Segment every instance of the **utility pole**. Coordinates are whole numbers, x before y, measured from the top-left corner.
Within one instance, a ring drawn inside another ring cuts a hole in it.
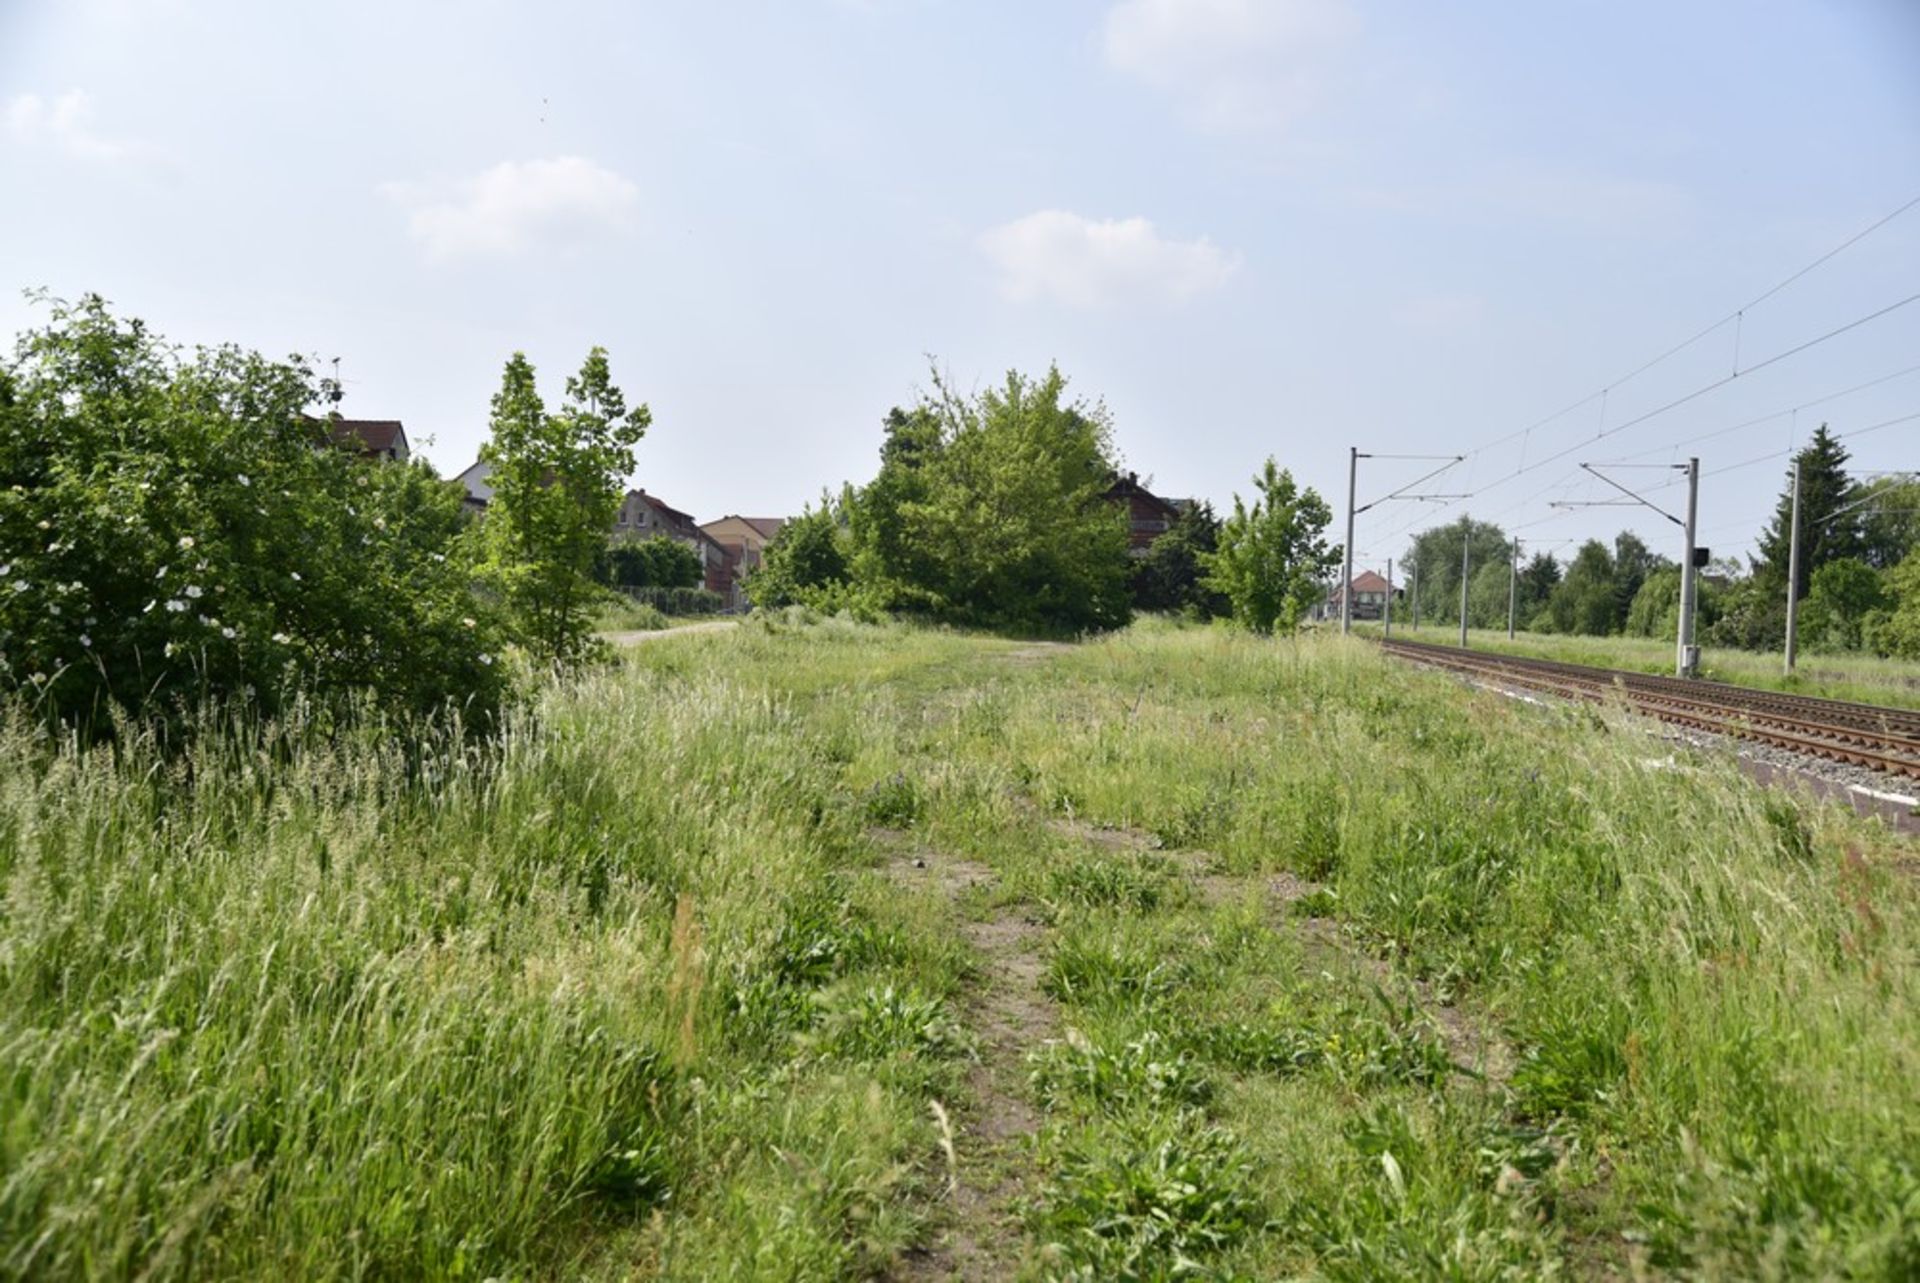
[[[1384,634],[1387,639],[1391,639],[1391,609],[1393,597],[1393,561],[1389,557],[1386,570],[1387,588],[1383,616]]]
[[[1460,645],[1464,650],[1468,645],[1468,581],[1470,562],[1470,540],[1471,526],[1470,519],[1463,517],[1463,548],[1461,582]]]
[[[1688,503],[1685,524],[1685,556],[1682,566],[1682,577],[1677,665],[1676,672],[1680,677],[1695,677],[1698,670],[1698,649],[1695,643],[1695,610],[1697,595],[1696,541],[1699,462],[1697,457],[1691,457],[1687,466],[1688,488]]]
[[[1641,506],[1649,508],[1684,530],[1684,554],[1681,566],[1681,596],[1678,627],[1676,675],[1682,677],[1697,676],[1698,654],[1694,631],[1697,594],[1696,542],[1699,459],[1692,456],[1687,464],[1597,464],[1582,462],[1580,467],[1626,496],[1625,500],[1605,500],[1597,502],[1555,501],[1551,506],[1557,508],[1572,508],[1610,506]],[[1684,520],[1666,511],[1601,471],[1602,467],[1609,469],[1641,467],[1669,470],[1683,470],[1687,473],[1688,493],[1687,513]]]
[[[1796,662],[1797,634],[1798,579],[1800,559],[1800,538],[1801,528],[1800,495],[1801,465],[1796,457],[1792,471],[1789,571],[1787,594],[1784,673],[1789,676],[1793,674]]]
[[[1351,633],[1351,595],[1353,576],[1355,519],[1358,513],[1367,511],[1381,503],[1397,500],[1409,501],[1442,502],[1461,500],[1470,497],[1462,494],[1418,494],[1408,493],[1415,487],[1447,471],[1463,461],[1464,456],[1390,455],[1363,454],[1350,446],[1349,498],[1344,559],[1344,581],[1341,588],[1342,604],[1342,633]],[[1440,461],[1440,466],[1367,505],[1357,505],[1357,460],[1362,457],[1374,459]]]
[[[1412,600],[1412,627],[1417,635],[1419,627],[1419,612],[1420,604],[1418,586],[1419,562],[1417,559],[1412,574],[1410,592]]]
[[[1352,588],[1356,507],[1357,463],[1359,453],[1355,447],[1350,447],[1349,498],[1344,551],[1344,570],[1341,588],[1342,608],[1342,634],[1350,634],[1352,619]]]
[[[1507,636],[1510,641],[1515,638],[1515,621],[1517,601],[1517,561],[1520,542],[1515,538],[1512,543],[1512,550],[1510,560],[1510,576],[1509,607]]]

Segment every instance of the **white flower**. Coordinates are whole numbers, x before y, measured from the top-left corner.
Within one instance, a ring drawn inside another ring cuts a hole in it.
[[[44,674],[36,672],[31,675],[31,681],[36,685],[43,685],[47,680]]]
[[[473,629],[477,626],[476,621],[473,617],[463,617],[462,622],[465,627],[469,629]]]
[[[166,602],[166,609],[172,613],[183,613],[187,608],[186,603],[179,599],[171,599]]]
[[[37,523],[37,528],[41,530],[47,530],[51,528],[50,521],[43,519]]]
[[[0,563],[0,577],[4,577],[10,574],[12,567],[11,563]]]
[[[142,614],[150,613],[153,608],[157,604],[157,600],[150,600],[143,609]]]
[[[374,524],[377,529],[384,531],[386,528],[386,523],[383,516],[374,518]]]
[[[30,585],[27,580],[15,580],[13,584],[13,591],[17,593],[27,591]]]
[[[45,551],[49,554],[54,554],[60,552],[60,545],[57,540],[49,543]]]
[[[284,632],[277,632],[272,635],[272,641],[278,644],[285,645],[290,643],[292,639],[289,635]]]
[[[203,596],[203,589],[197,585],[189,585],[184,589],[184,593],[187,598],[196,600]]]
[[[200,613],[197,618],[200,623],[204,626],[211,627],[215,625],[218,621]]]
[[[296,582],[300,582],[304,579],[299,572],[295,571],[291,573],[291,578]]]
[[[78,637],[79,643],[85,648],[90,648],[92,643],[89,635],[84,633]]]
[[[246,474],[237,474],[236,479],[241,486],[250,488],[251,482],[249,478]]]
[[[493,661],[492,655],[481,653],[478,657],[480,662],[484,665],[490,666]]]
[[[164,578],[170,568],[169,566],[162,566],[157,573],[156,578]]]
[[[191,549],[195,546],[195,542],[192,536],[182,536],[178,542],[178,547],[183,550]]]
[[[445,554],[435,553],[430,554],[430,558],[436,562],[443,563],[447,560]]]
[[[165,644],[164,653],[167,657],[171,657],[175,653],[176,645],[174,642],[170,641]]]
[[[62,613],[59,605],[53,603],[49,603],[46,607],[48,613],[54,616],[58,616]]]
[[[222,637],[230,640],[236,637],[236,630],[229,626],[221,629]]]

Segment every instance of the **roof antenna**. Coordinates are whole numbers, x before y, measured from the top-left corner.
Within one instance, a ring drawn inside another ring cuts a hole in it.
[[[329,400],[336,406],[344,399],[344,386],[341,380],[341,358],[337,356],[331,359],[333,370],[332,386],[329,392]]]

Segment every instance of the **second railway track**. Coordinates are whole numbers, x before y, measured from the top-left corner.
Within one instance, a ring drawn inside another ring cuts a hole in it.
[[[1690,680],[1397,640],[1382,640],[1383,650],[1405,659],[1565,698],[1598,701],[1617,699],[1633,710],[1666,722],[1920,780],[1920,711],[1799,696],[1699,680]]]

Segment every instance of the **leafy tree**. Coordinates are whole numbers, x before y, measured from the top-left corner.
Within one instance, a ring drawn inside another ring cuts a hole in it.
[[[765,608],[797,604],[832,605],[849,584],[847,535],[831,503],[824,499],[818,510],[810,507],[798,517],[786,522],[764,550],[762,564],[746,582],[746,592],[756,606]]]
[[[537,660],[561,663],[576,661],[590,649],[591,572],[621,501],[621,483],[634,467],[633,448],[651,421],[645,404],[628,411],[623,393],[611,383],[605,349],[594,347],[577,375],[567,380],[562,409],[549,414],[537,391],[533,365],[517,351],[505,366],[501,387],[492,400],[491,437],[479,456],[493,468],[489,481],[494,493],[486,517],[489,576],[508,604],[522,640]]]
[[[1800,470],[1801,546],[1798,593],[1804,600],[1815,571],[1833,560],[1861,557],[1865,551],[1860,509],[1837,513],[1859,496],[1845,469],[1850,453],[1822,424],[1806,446],[1794,456]],[[1756,575],[1773,595],[1784,597],[1790,558],[1792,505],[1792,474],[1790,470],[1774,516],[1760,539]]]
[[[618,540],[608,543],[595,563],[594,575],[600,582],[623,588],[695,588],[703,582],[704,572],[700,555],[686,544],[662,534],[638,540]]]
[[[329,447],[326,426],[313,412],[332,403],[335,391],[298,359],[279,363],[229,345],[183,355],[136,320],[117,319],[98,295],[72,305],[50,300],[51,323],[19,338],[13,360],[0,364],[0,686],[28,692],[41,714],[105,734],[116,709],[173,721],[200,701],[242,698],[271,714],[291,699],[371,700],[384,711],[424,714],[457,703],[472,725],[488,722],[507,692],[500,633],[474,595],[459,487],[439,480],[425,464],[374,464]]]
[[[1340,549],[1328,545],[1324,536],[1332,515],[1327,504],[1312,488],[1299,489],[1292,476],[1269,457],[1255,482],[1258,494],[1250,509],[1236,493],[1233,512],[1220,527],[1217,551],[1206,556],[1207,586],[1229,599],[1235,621],[1261,634],[1293,630],[1322,592],[1325,579],[1340,563]]]
[[[1920,547],[1920,481],[1913,474],[1875,478],[1859,488],[1858,496],[1863,501],[1859,510],[1862,530],[1862,558],[1868,565],[1884,570],[1899,565]]]
[[[1402,560],[1404,577],[1411,586],[1416,566],[1422,620],[1457,619],[1460,601],[1460,580],[1463,539],[1469,548],[1469,577],[1496,562],[1505,576],[1510,554],[1509,538],[1499,526],[1464,515],[1456,521],[1420,532]],[[1499,618],[1503,627],[1505,623],[1504,577],[1500,591]],[[1470,587],[1470,617],[1474,614]]]
[[[1868,618],[1863,629],[1866,644],[1878,654],[1897,658],[1920,659],[1920,551],[1916,551],[1888,574],[1887,587],[1893,602],[1891,609],[1878,612]]]
[[[1130,584],[1134,606],[1140,610],[1183,612],[1201,619],[1230,614],[1231,603],[1205,583],[1205,557],[1217,551],[1220,522],[1210,503],[1199,502],[1182,512],[1167,531],[1156,538],[1133,567]]]
[[[1569,565],[1566,574],[1549,599],[1543,619],[1553,632],[1605,636],[1615,630],[1616,570],[1612,553],[1599,540],[1588,540],[1578,550]]]
[[[1622,531],[1615,537],[1613,563],[1614,622],[1609,631],[1620,631],[1624,626],[1633,603],[1653,570],[1675,564],[1666,559],[1655,555],[1637,535],[1630,531]]]
[[[854,584],[889,608],[915,610],[945,622],[1019,631],[1072,632],[1121,626],[1129,618],[1127,532],[1123,515],[1102,497],[1113,476],[1109,421],[1103,407],[1065,401],[1066,378],[1055,368],[1037,380],[1011,372],[1002,384],[969,399],[953,395],[936,375],[934,394],[914,409],[890,415],[880,477],[848,502]]]
[[[1551,553],[1537,553],[1521,568],[1518,587],[1519,616],[1523,626],[1528,626],[1544,607],[1561,579],[1562,570],[1556,558]]]
[[[1860,559],[1846,558],[1829,562],[1814,573],[1807,598],[1800,608],[1799,633],[1810,645],[1831,650],[1854,650],[1862,645],[1864,625],[1870,616],[1889,607],[1893,601],[1880,573]]]

